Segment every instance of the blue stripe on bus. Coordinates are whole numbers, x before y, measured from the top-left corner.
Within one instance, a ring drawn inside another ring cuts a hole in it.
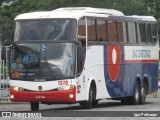
[[[133,96],[134,92],[133,93],[135,81],[137,79],[137,75],[139,75],[141,82],[142,83],[145,74],[147,75],[149,83],[149,94],[157,89],[157,81],[158,67],[158,63],[154,62],[155,63],[125,63],[124,57],[124,46],[120,46],[121,60],[119,73],[116,80],[114,81],[112,81],[109,75],[108,66],[108,46],[104,46],[104,68],[106,87],[110,96],[114,98],[114,97],[118,97]]]

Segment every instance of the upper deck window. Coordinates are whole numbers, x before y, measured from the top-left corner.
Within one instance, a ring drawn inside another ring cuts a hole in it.
[[[30,20],[16,21],[15,24],[15,31],[14,40],[17,41],[35,40],[49,40],[60,41],[62,40],[71,41],[75,40],[76,26],[76,20],[70,19],[50,19],[44,20],[45,19],[41,20]]]

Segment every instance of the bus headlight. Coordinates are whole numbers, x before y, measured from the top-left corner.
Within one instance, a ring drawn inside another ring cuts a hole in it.
[[[68,86],[62,86],[57,88],[57,90],[61,91],[62,90],[70,90],[74,88],[74,86],[70,85]]]
[[[20,87],[14,86],[12,86],[11,89],[15,91],[23,91],[24,89]]]
[[[9,96],[12,98],[10,99],[14,99],[14,95]]]

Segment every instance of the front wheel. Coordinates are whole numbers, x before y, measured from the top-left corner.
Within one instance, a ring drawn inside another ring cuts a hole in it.
[[[79,102],[80,106],[84,106],[85,105],[85,101],[81,101]]]
[[[89,97],[88,101],[85,101],[84,107],[88,109],[91,109],[93,106],[98,104],[98,100],[94,100],[96,99],[96,91],[94,86],[90,86],[89,93]]]
[[[89,97],[88,101],[86,101],[84,105],[86,109],[90,109],[94,106],[92,106],[93,96],[93,88],[91,86],[89,92]]]
[[[39,110],[39,102],[32,102],[30,103],[31,109],[32,111],[36,111]]]
[[[98,104],[98,100],[93,100],[92,103],[93,106],[97,106]]]

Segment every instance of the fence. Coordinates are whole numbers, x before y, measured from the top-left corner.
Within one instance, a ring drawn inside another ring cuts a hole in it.
[[[9,90],[10,87],[9,82],[9,77],[8,79],[9,73],[8,67],[9,65],[9,58],[8,60],[9,56],[9,47],[7,46],[0,46],[0,102],[9,102],[10,95]]]

